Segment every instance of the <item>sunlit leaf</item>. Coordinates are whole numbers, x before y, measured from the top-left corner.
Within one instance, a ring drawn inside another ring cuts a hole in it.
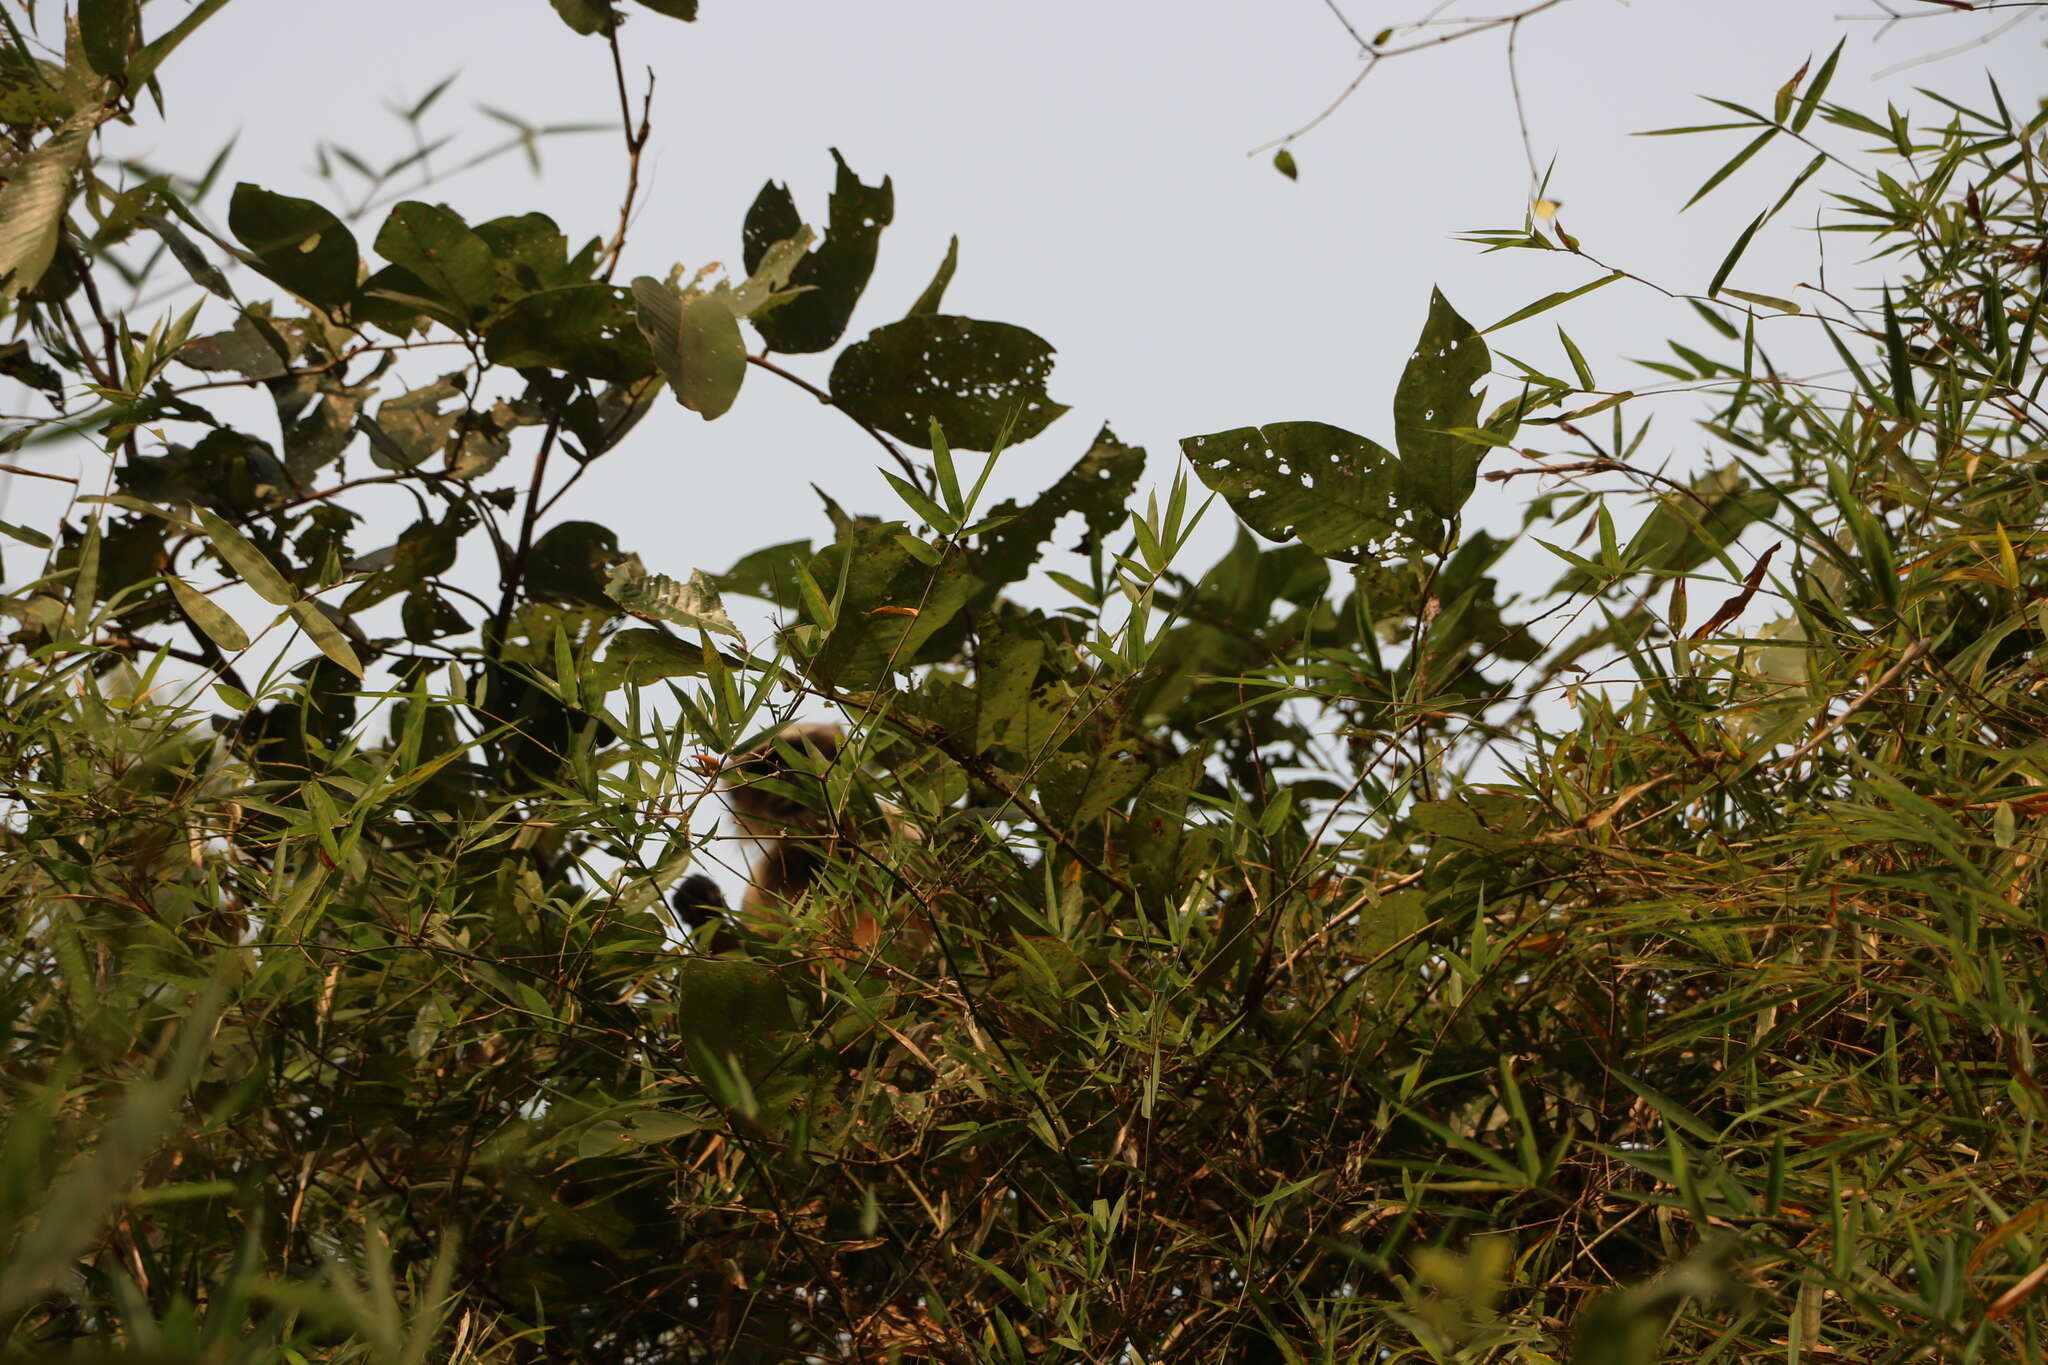
[[[245,182],[236,186],[229,208],[229,228],[251,253],[257,270],[315,306],[336,309],[348,303],[357,293],[359,258],[355,237],[337,217],[313,201],[282,195]]]

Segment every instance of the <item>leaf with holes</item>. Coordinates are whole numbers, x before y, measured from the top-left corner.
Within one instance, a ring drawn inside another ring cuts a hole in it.
[[[936,314],[915,316],[882,327],[840,353],[830,383],[834,402],[856,418],[918,448],[931,449],[931,423],[938,422],[952,448],[989,451],[1006,439],[1012,445],[1032,438],[1069,409],[1048,397],[1045,384],[1053,363],[1053,348],[1034,333],[1014,325]]]
[[[1246,525],[1271,541],[1297,540],[1322,556],[1352,562],[1407,553],[1424,520],[1423,512],[1403,500],[1402,469],[1395,456],[1368,438],[1319,422],[1303,421],[1242,428],[1183,440],[1181,448],[1206,486],[1223,495]]]
[[[94,119],[91,110],[75,116],[48,141],[9,168],[5,189],[0,189],[0,300],[9,299],[38,283],[54,256],[74,175],[85,160]]]
[[[787,283],[806,291],[752,321],[770,350],[787,353],[809,353],[826,350],[840,339],[873,272],[881,231],[893,221],[893,184],[886,176],[879,186],[864,186],[836,150],[832,152],[838,175],[830,199],[824,241],[792,265]],[[743,231],[743,263],[750,276],[761,270],[772,249],[806,230],[788,187],[771,181],[763,187],[746,216]]]
[[[606,591],[610,598],[626,611],[641,618],[663,621],[736,639],[743,638],[726,613],[716,583],[701,570],[693,570],[687,584],[664,575],[648,573],[636,555],[628,555],[607,578]]]
[[[1447,429],[1478,427],[1483,397],[1473,389],[1490,371],[1490,354],[1474,328],[1454,310],[1441,293],[1433,290],[1429,317],[1399,384],[1395,399],[1395,436],[1400,458],[1403,503],[1425,508],[1446,520],[1456,516],[1474,489],[1483,448]]]

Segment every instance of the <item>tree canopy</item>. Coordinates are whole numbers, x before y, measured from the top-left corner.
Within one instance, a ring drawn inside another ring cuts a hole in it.
[[[1990,1361],[2043,1359],[2048,1007],[2048,611],[2042,113],[1993,86],[1866,114],[1829,97],[1841,49],[1724,102],[1700,194],[1759,193],[1735,172],[1774,140],[1812,149],[1803,172],[1768,191],[1700,294],[1591,258],[1543,200],[1475,244],[1577,260],[1586,280],[1477,327],[1439,283],[1383,421],[1360,433],[1296,412],[1150,452],[1062,423],[1050,341],[1016,324],[947,311],[952,254],[914,298],[866,297],[897,206],[890,177],[836,150],[823,203],[774,178],[735,212],[741,268],[620,278],[651,116],[618,70],[628,188],[613,232],[580,241],[538,211],[472,222],[456,203],[329,204],[109,156],[99,132],[176,94],[180,44],[222,6],[82,0],[62,25],[0,30],[0,373],[12,386],[0,456],[19,478],[60,441],[103,449],[114,477],[49,525],[0,524],[0,856],[8,968],[0,977],[0,1332],[23,1358],[185,1362],[842,1361]],[[595,461],[635,462],[634,428],[659,403],[715,421],[739,402],[824,401],[888,473],[893,505],[831,510],[831,540],[772,543],[720,571],[554,510]],[[720,792],[793,717],[843,726],[833,750],[783,744],[771,782],[817,842],[817,881],[787,905],[734,911],[717,894]],[[1870,256],[1877,285],[1777,298],[1730,285],[1758,230],[1792,213]],[[1556,322],[1605,287],[1662,292],[1681,337],[1622,386]],[[634,24],[695,18],[695,0],[552,0],[567,44],[629,46]],[[1528,493],[1521,537],[1555,563],[1553,582],[1501,567],[1517,542],[1464,524],[1481,481]],[[1064,451],[1037,496],[994,502],[989,471],[1025,441]],[[1690,394],[1705,463],[1671,463],[1643,403]],[[1215,563],[1186,563],[1201,518],[1238,524]],[[749,640],[728,604],[770,606],[779,628]],[[1832,358],[1813,374],[1775,358],[1814,342]],[[413,509],[394,524],[365,500],[397,490]]]

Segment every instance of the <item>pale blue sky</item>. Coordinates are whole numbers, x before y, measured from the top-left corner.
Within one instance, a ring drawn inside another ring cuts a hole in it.
[[[1500,32],[1384,63],[1340,112],[1297,145],[1298,184],[1246,151],[1304,122],[1357,72],[1355,49],[1323,0],[990,4],[911,0],[703,0],[701,21],[685,26],[641,11],[625,31],[633,88],[656,73],[655,132],[624,276],[737,259],[740,219],[764,178],[788,180],[807,219],[821,218],[835,145],[866,179],[894,176],[898,211],[850,338],[902,314],[958,232],[962,259],[946,309],[1030,326],[1059,349],[1051,391],[1075,410],[1006,460],[999,492],[1040,488],[1083,451],[1101,421],[1150,451],[1155,475],[1175,467],[1179,437],[1250,423],[1315,417],[1386,439],[1392,390],[1435,283],[1481,327],[1542,293],[1587,282],[1597,271],[1562,254],[1480,254],[1454,234],[1520,221],[1528,180]],[[1716,120],[1699,93],[1763,103],[1805,58],[1850,35],[1833,96],[1876,108],[1923,83],[1975,98],[1989,66],[2022,108],[2043,92],[2045,24],[2034,14],[1991,44],[1874,82],[1881,69],[1989,32],[2012,16],[1941,14],[1881,31],[1867,0],[1568,0],[1522,27],[1516,53],[1534,155],[1555,162],[1562,220],[1597,256],[1677,288],[1702,288],[1740,227],[1776,195],[1807,154],[1774,146],[1711,199],[1681,216],[1678,208],[1738,138],[1634,139],[1632,130]],[[563,29],[544,0],[353,0],[345,6],[239,0],[203,29],[165,72],[169,122],[122,134],[122,145],[188,170],[236,134],[230,174],[337,202],[311,175],[316,139],[348,145],[374,162],[404,148],[403,129],[385,110],[460,72],[428,123],[475,150],[497,134],[473,106],[495,104],[538,122],[616,118],[606,47]],[[845,420],[757,371],[734,412],[712,425],[668,404],[563,503],[560,514],[605,520],[657,570],[719,569],[755,546],[823,529],[808,482],[863,510],[887,510],[873,446]],[[540,208],[578,238],[611,231],[624,174],[617,136],[603,133],[552,142],[538,181],[513,157],[428,190],[472,219]],[[1625,282],[1493,340],[1563,373],[1552,324],[1563,321],[1610,385],[1646,377],[1621,358],[1656,354],[1664,336],[1701,332],[1684,308]],[[1781,296],[1812,276],[1811,236],[1790,221],[1753,248],[1731,284]],[[1425,11],[1419,0],[1350,0],[1345,12],[1366,33]],[[1645,454],[1682,460],[1699,445],[1675,409]],[[1498,14],[1511,0],[1473,0],[1445,14]],[[794,357],[791,366],[822,383],[830,357]],[[1498,489],[1483,485],[1481,517],[1503,521]],[[17,520],[47,488],[10,490]],[[1230,530],[1219,506],[1207,546]]]

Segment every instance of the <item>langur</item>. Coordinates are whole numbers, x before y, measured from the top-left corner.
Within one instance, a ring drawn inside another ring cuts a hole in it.
[[[783,750],[812,753],[828,767],[839,757],[844,732],[827,723],[801,722],[785,726],[739,760],[725,787],[740,833],[760,847],[741,906],[742,912],[758,912],[789,904],[809,890],[839,834],[826,805],[822,778],[817,772],[791,767]],[[804,784],[818,788],[816,801],[801,800],[791,789]]]

